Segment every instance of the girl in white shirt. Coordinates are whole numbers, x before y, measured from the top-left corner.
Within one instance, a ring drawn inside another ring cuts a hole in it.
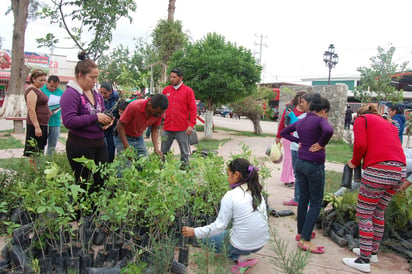
[[[229,163],[227,171],[229,184],[231,189],[223,197],[221,201],[221,206],[216,221],[209,225],[197,228],[189,227],[183,227],[182,232],[185,237],[194,237],[204,239],[203,242],[213,244],[216,253],[222,253],[224,249],[227,251],[230,259],[238,262],[237,268],[242,267],[252,266],[257,263],[257,259],[247,260],[247,255],[258,251],[265,245],[269,238],[269,231],[267,219],[266,203],[261,193],[263,188],[259,181],[258,168],[251,165],[249,161],[242,158],[238,158]],[[229,230],[225,230],[231,221],[233,227]]]

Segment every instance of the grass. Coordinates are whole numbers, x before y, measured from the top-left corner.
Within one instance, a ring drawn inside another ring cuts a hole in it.
[[[326,147],[326,160],[329,162],[345,163],[350,159],[352,159],[352,149],[351,145],[348,144],[343,141],[331,141]]]
[[[341,172],[332,171],[328,170],[325,170],[325,182],[324,193],[335,193],[339,188],[340,190],[340,186],[342,174]]]
[[[215,127],[215,130],[220,130],[230,132],[234,133],[232,134],[234,135],[250,137],[271,137],[275,138],[275,134],[272,134],[264,133],[260,135],[257,135],[252,132],[244,131],[236,131],[232,129],[223,127]]]
[[[218,150],[220,146],[227,142],[231,140],[231,138],[225,138],[227,139],[222,139],[218,140],[214,139],[208,140],[199,140],[199,144],[197,146],[199,150],[203,150],[203,149],[211,151],[216,150]]]
[[[2,131],[0,135],[0,149],[8,149],[23,148],[24,146],[24,144],[19,140],[12,136],[10,132],[6,132]]]

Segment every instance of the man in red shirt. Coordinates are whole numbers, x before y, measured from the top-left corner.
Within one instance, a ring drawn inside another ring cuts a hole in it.
[[[196,122],[196,117],[197,109],[193,90],[189,87],[183,84],[183,73],[181,69],[173,68],[170,74],[170,79],[171,85],[167,87],[163,90],[163,94],[166,95],[169,101],[169,106],[166,111],[162,135],[161,152],[164,154],[169,151],[174,140],[176,139],[179,145],[181,154],[181,160],[187,164],[189,160],[189,135],[191,135]]]
[[[154,147],[154,152],[160,156],[162,155],[159,146],[159,127],[165,111],[168,107],[168,100],[166,96],[162,94],[155,94],[152,98],[146,99],[141,99],[130,102],[121,116],[117,126],[118,135],[116,138],[116,146],[118,153],[131,146],[137,151],[138,156],[147,156],[148,154],[144,141],[143,132],[149,126],[151,127],[152,135],[152,140]]]

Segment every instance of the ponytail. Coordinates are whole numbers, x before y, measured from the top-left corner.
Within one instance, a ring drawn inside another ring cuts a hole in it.
[[[242,158],[238,158],[229,163],[228,167],[231,172],[235,172],[237,171],[241,174],[241,178],[239,182],[231,186],[234,187],[247,183],[248,190],[250,190],[252,195],[252,205],[254,212],[262,201],[262,197],[261,193],[263,188],[259,181],[258,168],[251,165],[249,161]]]

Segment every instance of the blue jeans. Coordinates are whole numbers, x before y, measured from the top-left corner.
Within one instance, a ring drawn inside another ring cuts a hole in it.
[[[143,156],[148,156],[148,153],[144,142],[144,138],[142,134],[141,136],[137,137],[126,136],[126,138],[130,146],[134,148],[136,152],[138,157]],[[119,136],[116,136],[115,138],[115,142],[116,148],[118,153],[121,153],[124,149],[123,145]]]
[[[311,241],[311,234],[318,219],[323,200],[325,177],[324,164],[319,164],[305,160],[297,159],[295,166],[296,167],[295,171],[300,185],[300,194],[297,215],[297,226],[298,234],[301,234],[303,240],[307,241]],[[308,211],[308,205],[310,202],[310,207]]]
[[[296,175],[296,171],[295,173],[296,167],[296,162],[298,154],[298,151],[292,150],[291,151],[292,159],[292,163],[295,176],[295,183],[294,196],[293,200],[297,203],[299,203],[300,190],[299,181]]]
[[[253,250],[241,250],[234,247],[230,244],[229,234],[228,230],[226,230],[221,233],[217,235],[207,238],[202,239],[203,243],[214,247],[215,253],[222,253],[226,251],[228,255],[231,260],[236,261],[239,257],[241,255],[248,255],[252,253],[254,253],[260,250],[262,248],[260,248]]]
[[[168,153],[175,138],[178,143],[180,149],[181,155],[181,161],[187,163],[189,162],[189,154],[190,156],[189,147],[189,136],[185,134],[187,133],[184,131],[168,131],[162,130],[161,139],[162,139],[161,146],[161,150],[162,154],[164,154]]]
[[[48,136],[47,145],[48,143],[47,150],[47,155],[52,155],[55,151],[56,146],[60,135],[60,126],[49,126],[48,131]]]

